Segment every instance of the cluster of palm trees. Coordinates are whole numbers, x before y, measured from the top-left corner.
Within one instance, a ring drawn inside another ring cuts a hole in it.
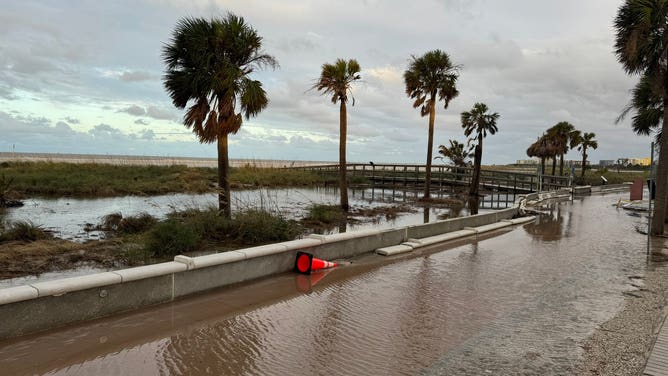
[[[256,69],[268,67],[274,68],[278,66],[276,59],[262,51],[262,39],[255,30],[240,17],[230,13],[222,18],[207,19],[188,17],[181,19],[177,24],[170,42],[163,47],[163,58],[166,65],[164,85],[176,108],[187,109],[183,119],[184,125],[193,131],[202,143],[217,143],[218,156],[219,208],[223,216],[231,216],[229,176],[228,135],[238,133],[244,118],[248,119],[256,115],[268,105],[267,95],[260,82],[249,77]],[[456,87],[459,69],[444,51],[432,50],[419,57],[413,56],[408,69],[404,73],[406,93],[413,101],[414,108],[419,108],[422,116],[429,116],[429,126],[425,191],[424,198],[430,199],[431,169],[436,102],[443,101],[445,109],[459,93]],[[311,88],[331,97],[332,103],[339,104],[340,124],[339,156],[341,208],[347,211],[349,207],[347,191],[346,166],[347,107],[349,97],[354,102],[351,92],[351,85],[361,79],[359,63],[353,59],[347,60],[339,59],[332,64],[323,64],[320,76]],[[482,152],[482,142],[487,133],[494,134],[497,130],[496,121],[500,115],[487,113],[488,109],[483,103],[477,103],[470,112],[462,113],[462,125],[465,135],[470,136],[469,145],[474,152],[476,172],[474,182],[478,181]],[[471,194],[477,196],[477,184],[472,184]]]
[[[541,161],[541,173],[545,174],[545,162],[549,157],[552,161],[552,170],[551,174],[555,176],[556,170],[557,157],[559,157],[560,163],[559,175],[563,175],[564,165],[564,156],[569,150],[576,149],[582,153],[582,161],[581,178],[584,178],[588,154],[587,149],[597,149],[598,143],[594,138],[596,137],[595,133],[582,132],[578,130],[570,123],[562,121],[550,128],[534,143],[526,150],[529,157],[538,157]]]
[[[207,19],[187,17],[178,22],[171,39],[163,48],[163,57],[166,67],[163,83],[175,106],[186,111],[182,122],[204,143],[217,143],[218,156],[219,208],[226,217],[231,215],[230,202],[228,136],[239,131],[243,121],[259,114],[269,103],[261,82],[251,79],[250,75],[257,69],[278,67],[276,59],[262,51],[262,38],[244,19],[233,14],[220,18]],[[615,20],[616,37],[615,48],[618,59],[629,74],[639,74],[641,78],[633,93],[632,100],[622,116],[634,110],[633,127],[636,132],[646,134],[656,130],[661,134],[668,128],[668,27],[668,2],[664,0],[625,0]],[[424,199],[430,198],[431,169],[436,102],[441,101],[446,109],[459,93],[456,86],[460,68],[443,51],[434,50],[413,58],[404,74],[406,92],[422,116],[429,116],[426,177]],[[347,109],[351,85],[360,79],[360,65],[354,60],[338,60],[333,64],[323,64],[321,76],[312,88],[332,96],[331,101],[340,105],[340,151],[341,207],[347,211],[348,204],[345,168],[346,157]],[[577,146],[582,153],[584,174],[588,149],[598,147],[593,133],[578,133],[569,123],[561,122],[550,129],[527,150],[529,155],[541,158],[543,166],[546,158],[553,158],[553,174],[555,170],[556,156],[560,157],[563,174],[563,154]],[[474,175],[470,193],[476,196],[484,136],[496,133],[497,113],[490,113],[484,104],[476,103],[471,110],[462,114],[462,126],[474,156]],[[654,217],[665,219],[653,221],[651,234],[661,234],[668,210],[668,138],[661,136]]]

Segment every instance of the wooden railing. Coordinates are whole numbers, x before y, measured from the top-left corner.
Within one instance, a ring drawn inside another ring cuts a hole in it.
[[[482,169],[480,179],[481,188],[517,192],[535,192],[541,190],[554,190],[570,186],[570,178],[562,176],[542,175],[541,179],[535,174],[498,170]],[[375,184],[398,186],[424,186],[426,171],[426,165],[404,164],[347,164],[347,174],[354,177],[358,176],[366,178]],[[431,181],[432,187],[453,186],[466,186],[470,185],[473,168],[469,167],[459,167],[444,165],[431,165]],[[321,173],[337,173],[339,168],[338,164],[331,164],[327,165],[321,165],[298,167],[294,169],[315,171]]]

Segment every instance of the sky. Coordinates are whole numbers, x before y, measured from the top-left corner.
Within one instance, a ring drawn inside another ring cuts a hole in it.
[[[263,38],[263,50],[277,59],[281,68],[253,73],[268,92],[269,106],[256,117],[245,121],[239,133],[230,137],[230,158],[338,161],[338,106],[311,88],[325,63],[332,63],[338,58],[359,60],[362,79],[353,89],[355,104],[348,108],[348,162],[425,163],[429,117],[422,117],[405,93],[403,74],[412,58],[434,49],[444,50],[461,69],[457,86],[460,93],[445,110],[441,102],[436,110],[434,148],[451,140],[465,141],[459,115],[480,101],[499,114],[498,133],[485,138],[482,164],[507,164],[526,158],[526,149],[550,126],[565,120],[584,132],[595,132],[600,148],[588,152],[590,160],[649,157],[651,137],[634,135],[628,120],[616,125],[615,120],[629,100],[629,92],[638,78],[625,75],[613,52],[614,31],[612,23],[621,0],[338,0],[184,0],[53,1],[5,0],[0,15],[0,151],[202,157],[216,157],[215,145],[199,144],[195,136],[182,125],[183,111],[175,108],[161,83],[165,67],[160,53],[179,19],[187,16],[213,18],[231,12],[243,17]],[[567,153],[566,159],[581,159],[577,150]]]

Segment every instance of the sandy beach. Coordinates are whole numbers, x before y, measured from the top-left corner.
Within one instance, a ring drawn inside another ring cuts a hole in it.
[[[18,161],[29,162],[56,162],[79,163],[93,163],[117,165],[139,165],[143,166],[152,165],[185,165],[189,167],[217,167],[217,158],[211,158],[184,157],[170,156],[146,156],[112,155],[70,154],[48,153],[22,153],[0,152],[0,162]],[[230,166],[235,167],[249,165],[259,167],[296,167],[332,164],[337,162],[325,161],[305,161],[283,160],[245,159],[230,159]]]

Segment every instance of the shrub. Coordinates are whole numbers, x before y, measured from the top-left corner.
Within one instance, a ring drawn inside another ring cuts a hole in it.
[[[131,234],[143,232],[148,230],[152,227],[157,223],[157,219],[149,214],[147,213],[140,213],[139,215],[127,217],[122,218],[118,224],[117,231],[122,233]]]
[[[146,245],[147,252],[159,257],[176,255],[182,253],[191,251],[197,248],[201,240],[201,236],[190,226],[185,225],[174,219],[170,219],[159,223],[148,233],[148,237]]]
[[[274,241],[281,241],[292,240],[301,233],[301,227],[294,221],[287,220],[282,217],[263,210],[253,209],[238,212],[234,215],[233,222],[234,233],[232,235],[239,241],[247,243],[260,243]]]
[[[36,225],[29,221],[16,221],[9,224],[0,235],[0,242],[5,241],[21,241],[30,242],[38,240],[51,238],[51,235],[44,231],[44,229],[40,226]]]
[[[326,224],[330,224],[342,222],[346,220],[346,214],[339,206],[335,205],[326,205],[314,204],[308,208],[308,214],[305,220],[310,221],[320,222]]]

